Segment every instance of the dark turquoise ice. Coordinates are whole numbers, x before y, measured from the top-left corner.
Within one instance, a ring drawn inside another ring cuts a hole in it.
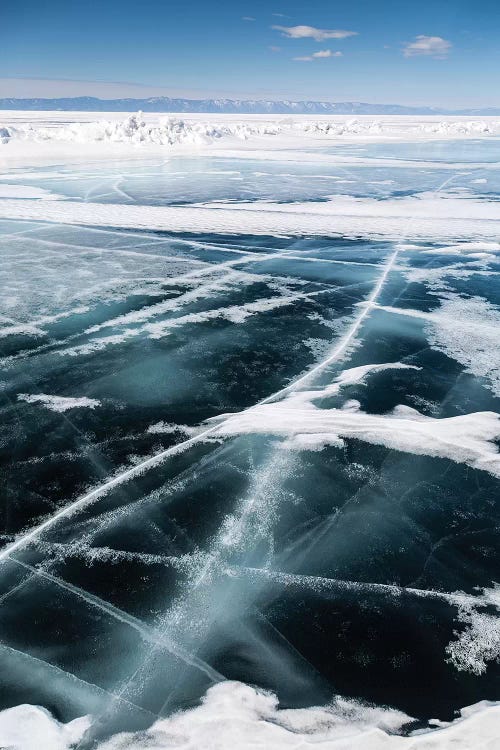
[[[409,454],[355,438],[317,451],[288,450],[279,437],[260,435],[197,440],[205,419],[246,409],[284,388],[327,356],[355,323],[400,243],[349,239],[167,233],[2,220],[0,228],[3,286],[1,305],[2,543],[0,570],[0,708],[26,703],[43,705],[64,721],[88,713],[98,717],[93,736],[149,725],[156,717],[195,703],[216,680],[232,679],[275,690],[283,706],[315,706],[338,694],[399,708],[420,720],[452,718],[455,710],[483,699],[500,699],[500,667],[492,658],[471,671],[460,670],[447,649],[467,628],[454,595],[461,591],[470,602],[499,578],[500,497],[497,477],[448,458]],[[324,386],[349,367],[398,362],[420,368],[378,371],[322,403],[321,408],[339,408],[354,399],[367,414],[387,414],[400,404],[437,419],[499,409],[499,255],[448,254],[431,238],[399,252],[375,301],[346,351],[318,373],[313,386]],[[216,201],[319,201],[337,193],[384,199],[435,190],[454,172],[452,190],[494,201],[500,197],[499,171],[489,170],[498,142],[345,146],[343,152],[366,160],[343,170],[331,165],[180,156],[159,164],[147,160],[38,170],[14,181],[54,190],[70,200],[161,205]],[[34,397],[43,395],[91,399],[99,404],[56,411]],[[69,512],[63,510],[116,477],[118,481]],[[157,463],[148,458],[195,438]],[[398,165],[397,160],[434,162],[433,168]],[[497,608],[478,603],[477,611],[495,618]],[[369,165],[372,158],[393,159],[389,166]]]

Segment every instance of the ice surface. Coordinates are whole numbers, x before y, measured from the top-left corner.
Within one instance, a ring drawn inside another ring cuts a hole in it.
[[[470,372],[489,381],[491,388],[496,395],[500,395],[500,350],[498,346],[498,332],[500,324],[500,308],[477,296],[467,297],[448,292],[441,283],[442,296],[439,308],[430,312],[416,310],[409,308],[396,308],[384,306],[378,308],[392,314],[417,318],[428,323],[426,328],[430,345],[437,350],[441,351],[463,365]],[[436,288],[435,276],[431,285]],[[439,275],[442,281],[442,270]]]
[[[467,748],[495,743],[498,691],[498,455],[499,167],[496,123],[434,119],[342,118],[187,118],[107,117],[86,116],[6,114],[0,149],[0,306],[2,513],[0,560],[0,746],[62,748],[223,747],[244,748],[257,741],[265,747]]]

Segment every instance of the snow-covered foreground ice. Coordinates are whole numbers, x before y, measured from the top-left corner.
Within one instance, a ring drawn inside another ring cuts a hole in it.
[[[500,629],[499,566],[500,179],[497,124],[388,118],[361,122],[219,118],[209,125],[198,116],[161,125],[149,117],[95,126],[89,113],[72,123],[65,112],[36,117],[6,113],[0,153],[0,324],[3,514],[0,545],[0,746],[22,750],[185,748],[298,748],[310,744],[327,749],[494,748],[498,733]]]
[[[395,710],[371,707],[338,697],[329,706],[304,709],[279,710],[275,696],[240,683],[223,682],[209,690],[201,706],[157,721],[145,732],[120,734],[99,745],[99,750],[161,750],[172,747],[205,750],[216,747],[221,750],[249,750],[257,747],[282,749],[312,746],[325,750],[424,750],[465,750],[494,747],[498,737],[498,723],[500,719],[500,706],[484,702],[463,710],[455,722],[437,722],[440,730],[416,732],[411,736],[398,736],[395,732],[410,721],[410,717]],[[89,716],[64,724],[58,723],[42,708],[30,706],[19,706],[0,713],[0,732],[10,748],[32,750],[66,750],[83,739],[91,721]]]

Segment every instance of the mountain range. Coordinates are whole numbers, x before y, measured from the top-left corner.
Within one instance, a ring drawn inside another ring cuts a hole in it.
[[[134,112],[136,111],[166,113],[215,113],[260,114],[361,115],[442,115],[475,116],[500,116],[500,107],[452,110],[433,107],[416,107],[388,104],[372,104],[360,102],[285,101],[222,99],[204,99],[200,100],[164,97],[157,97],[142,99],[129,98],[117,99],[101,99],[93,97],[74,97],[70,98],[4,98],[0,99],[0,110],[53,111],[57,110],[66,111]]]

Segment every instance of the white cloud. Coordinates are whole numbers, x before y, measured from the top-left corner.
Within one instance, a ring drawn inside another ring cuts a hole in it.
[[[325,50],[321,50],[314,53],[312,55],[313,58],[322,58],[339,57],[343,56],[343,53],[339,51],[335,51],[333,52],[329,49]]]
[[[413,42],[409,43],[404,47],[403,51],[404,57],[421,56],[431,56],[440,59],[446,58],[452,46],[451,42],[438,36],[434,36],[418,35]]]
[[[316,59],[322,59],[335,57],[339,57],[343,56],[343,52],[337,51],[331,52],[333,51],[329,49],[324,50],[320,50],[308,56],[304,56],[294,57],[293,60],[295,61],[310,62]]]
[[[352,36],[357,35],[357,32],[351,31],[341,30],[319,29],[311,26],[303,25],[288,27],[273,24],[272,29],[282,32],[283,36],[294,39],[298,39],[311,38],[318,42],[330,39],[343,39]]]
[[[243,16],[242,19],[243,21],[252,22],[256,20],[254,17],[247,16]]]
[[[269,45],[269,50],[275,53],[277,53],[281,51],[281,47],[272,45],[270,47]]]

